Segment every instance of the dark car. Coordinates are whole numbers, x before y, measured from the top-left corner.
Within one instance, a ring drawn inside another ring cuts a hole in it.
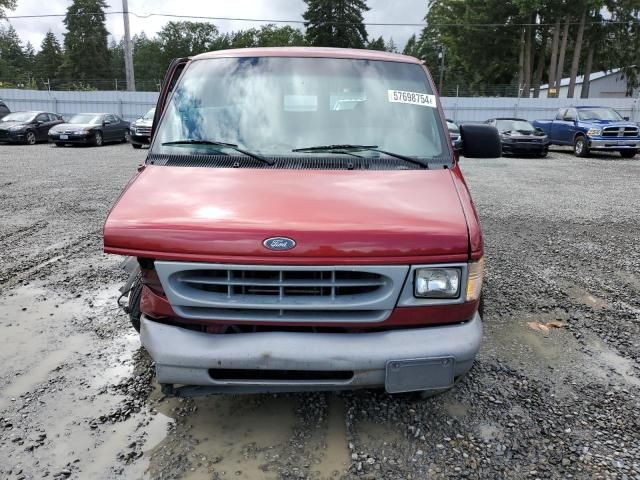
[[[129,141],[134,149],[139,149],[144,145],[148,145],[150,142],[150,138],[154,115],[155,113],[155,108],[152,108],[139,118],[131,123],[129,131]]]
[[[0,119],[4,118],[3,117],[11,112],[9,108],[4,101],[0,100]]]
[[[454,121],[450,119],[446,119],[447,126],[449,134],[450,135],[453,147],[457,150],[461,149],[461,136],[459,127]]]
[[[118,115],[107,113],[81,113],[71,117],[68,122],[58,125],[49,131],[49,139],[58,146],[62,146],[66,144],[80,144],[100,146],[108,142],[124,142],[129,128],[129,122],[122,120]]]
[[[549,139],[543,131],[534,127],[530,122],[524,119],[516,118],[497,118],[488,120],[486,123],[496,127],[499,131],[502,143],[502,150],[503,154],[521,154],[534,155],[540,157],[546,157],[550,143]]]
[[[15,112],[5,115],[0,121],[0,142],[23,143],[32,145],[40,141],[46,141],[49,129],[56,125],[60,124],[64,121],[61,116],[53,113],[32,111]]]

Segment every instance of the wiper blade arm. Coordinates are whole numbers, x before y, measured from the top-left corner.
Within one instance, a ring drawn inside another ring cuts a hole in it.
[[[328,152],[341,150],[348,154],[349,150],[354,151],[371,151],[380,153],[418,165],[428,169],[429,167],[428,162],[417,158],[407,156],[400,154],[379,149],[377,145],[366,145],[345,144],[341,145],[333,145],[315,146],[303,148],[298,148],[291,150],[294,152],[317,152],[326,151]]]
[[[162,143],[163,146],[178,145],[209,145],[229,148],[247,156],[263,162],[269,165],[273,165],[274,161],[258,154],[241,148],[236,144],[216,141],[195,139],[187,139],[183,140],[179,140],[166,142]]]
[[[308,147],[300,148],[293,149],[292,152],[308,152],[319,151],[342,150],[346,150],[350,149],[354,150],[358,149],[363,150],[375,149],[379,147],[376,145],[368,145],[346,144],[335,144],[333,145],[324,145]]]

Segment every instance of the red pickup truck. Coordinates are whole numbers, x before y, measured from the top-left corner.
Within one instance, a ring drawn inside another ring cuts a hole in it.
[[[104,226],[104,251],[131,257],[132,274],[122,293],[128,296],[128,311],[145,347],[155,362],[157,379],[167,394],[190,395],[217,393],[297,391],[384,387],[390,393],[414,391],[439,392],[448,388],[471,368],[483,334],[478,312],[483,274],[483,242],[478,218],[449,137],[443,112],[429,73],[419,60],[403,55],[360,50],[317,48],[267,48],[220,51],[175,60],[168,70],[157,105],[150,149],[146,160],[112,208]],[[496,129],[486,125],[462,125],[462,153],[467,157],[500,157],[500,141]]]

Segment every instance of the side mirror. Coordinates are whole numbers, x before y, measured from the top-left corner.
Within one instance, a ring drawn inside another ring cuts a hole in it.
[[[629,121],[630,119],[630,117],[629,116],[625,116],[622,118],[626,121]]]
[[[39,126],[43,124],[44,122],[41,120],[37,120],[35,123],[36,126]]]
[[[105,126],[110,124],[112,122],[108,121],[104,120],[106,121],[103,121],[102,125]]]
[[[462,146],[461,151],[462,155],[468,158],[496,158],[501,157],[502,150],[500,137],[497,129],[492,126],[484,124],[465,124],[460,126]]]
[[[575,122],[576,120],[575,118],[571,117],[564,117],[563,120],[566,121],[571,122]]]

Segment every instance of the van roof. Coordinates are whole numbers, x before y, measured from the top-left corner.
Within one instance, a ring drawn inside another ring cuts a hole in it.
[[[338,58],[372,60],[388,61],[419,64],[424,63],[420,60],[411,56],[400,54],[373,50],[318,47],[266,47],[262,48],[250,48],[221,50],[204,53],[194,56],[193,60],[216,58],[251,57],[305,57],[328,58]]]

